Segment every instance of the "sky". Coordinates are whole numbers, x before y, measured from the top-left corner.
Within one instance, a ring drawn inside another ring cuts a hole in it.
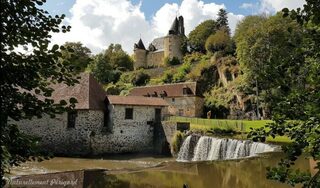
[[[228,14],[229,25],[233,34],[237,23],[243,19],[246,15],[267,14],[271,15],[285,7],[292,9],[302,7],[306,0],[89,0],[48,0],[42,8],[46,10],[52,15],[61,14],[66,14],[64,24],[72,26],[71,31],[67,33],[54,34],[52,40],[52,44],[62,44],[67,41],[72,42],[81,42],[92,51],[93,54],[100,53],[112,43],[117,43],[121,44],[124,50],[132,55],[134,43],[141,37],[146,47],[154,38],[166,35],[175,17],[180,15],[184,16],[186,36],[199,24],[208,19],[216,19],[219,8],[225,8]]]

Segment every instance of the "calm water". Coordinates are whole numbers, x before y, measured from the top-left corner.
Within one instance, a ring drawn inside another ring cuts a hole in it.
[[[132,188],[141,187],[178,188],[186,184],[191,188],[282,188],[290,187],[289,186],[265,179],[265,167],[276,164],[279,159],[281,154],[277,153],[272,154],[266,154],[258,158],[250,158],[239,160],[200,162],[183,163],[177,162],[172,158],[166,158],[157,156],[145,157],[147,156],[127,155],[115,156],[102,159],[61,158],[58,157],[51,160],[38,163],[29,162],[18,168],[13,168],[11,172],[13,176],[17,175],[42,173],[84,169],[96,169],[98,168],[111,170],[96,177],[92,184],[93,187],[107,187]],[[310,170],[308,159],[301,158],[298,162],[296,166],[305,170]]]

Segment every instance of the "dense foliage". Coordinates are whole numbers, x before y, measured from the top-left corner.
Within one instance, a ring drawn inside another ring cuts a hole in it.
[[[172,66],[181,64],[180,60],[176,57],[171,58],[169,57],[165,57],[163,61],[164,61],[164,65],[168,66]]]
[[[71,69],[75,72],[82,72],[85,70],[92,60],[91,57],[91,53],[90,49],[84,46],[83,45],[82,43],[78,42],[67,42],[62,46],[61,47],[61,51],[60,51],[62,55],[61,56],[59,59],[60,62],[61,60],[63,64],[67,66],[67,65],[71,67]]]
[[[250,16],[245,18],[238,26],[236,31],[235,38],[237,45],[237,56],[247,84],[246,92],[256,96],[256,102],[258,107],[257,112],[258,118],[260,115],[260,111],[265,112],[269,111],[278,105],[279,102],[282,101],[282,96],[287,96],[291,91],[300,87],[304,87],[305,83],[306,75],[302,74],[305,64],[300,46],[303,41],[302,29],[297,22],[287,18],[283,18],[281,13],[268,18],[259,16]],[[264,118],[268,116],[263,113]]]
[[[189,39],[189,43],[190,51],[192,52],[196,52],[205,53],[206,51],[205,47],[205,43],[208,37],[216,32],[216,22],[213,20],[206,20],[198,25],[195,29],[190,32],[188,39]]]
[[[71,69],[58,60],[62,55],[57,44],[49,47],[51,33],[64,32],[69,31],[70,27],[63,26],[61,25],[64,15],[51,17],[47,12],[40,8],[46,0],[31,0],[27,1],[13,0],[5,0],[1,2],[1,44],[0,85],[0,95],[1,163],[1,187],[4,185],[3,176],[10,166],[19,164],[40,154],[34,148],[37,144],[34,139],[27,137],[23,134],[13,125],[7,120],[16,120],[29,119],[33,117],[42,117],[44,113],[53,117],[56,113],[60,113],[66,110],[67,101],[62,101],[56,105],[50,97],[53,91],[49,84],[56,83],[64,83],[70,85],[74,84],[78,81],[73,77]],[[76,101],[72,98],[70,101],[72,107]]]
[[[319,1],[311,0],[306,0],[307,3],[302,10],[300,9],[290,11],[287,9],[282,10],[286,21],[289,17],[301,25],[303,34],[303,39],[301,43],[293,46],[294,49],[291,56],[300,55],[299,61],[291,62],[295,59],[288,60],[284,58],[278,60],[280,65],[284,63],[292,63],[290,69],[295,70],[293,75],[291,72],[286,72],[281,75],[287,81],[285,77],[291,76],[292,81],[287,83],[286,87],[288,88],[285,95],[277,95],[279,103],[274,106],[272,115],[274,122],[268,125],[269,130],[263,129],[253,130],[249,136],[256,140],[264,141],[267,136],[275,137],[285,135],[292,139],[292,143],[283,147],[286,157],[280,161],[277,167],[268,168],[267,178],[276,180],[293,185],[300,183],[305,187],[310,187],[315,188],[320,186],[320,132],[320,77],[319,79],[320,71],[320,6]],[[303,172],[292,168],[294,163],[303,153],[307,154],[312,160],[317,161],[316,167],[317,171],[313,176],[308,172]],[[277,81],[275,86],[282,87]],[[296,121],[288,121],[293,118]]]
[[[210,35],[206,41],[205,46],[207,52],[215,53],[216,52],[221,52],[224,54],[232,54],[233,52],[233,43],[230,36],[226,30],[224,29],[220,29],[222,30],[218,30],[215,34]]]
[[[224,30],[226,31],[229,36],[230,34],[230,30],[228,22],[228,18],[227,14],[228,14],[225,9],[220,9],[218,13],[218,17],[216,21],[217,23],[217,30]]]
[[[126,71],[130,71],[133,70],[133,61],[129,55],[125,52],[122,49],[121,45],[119,44],[110,44],[107,50],[94,56],[93,58],[93,62],[89,65],[89,70],[95,77],[100,83],[104,84],[111,83],[115,83],[119,80],[122,73]]]

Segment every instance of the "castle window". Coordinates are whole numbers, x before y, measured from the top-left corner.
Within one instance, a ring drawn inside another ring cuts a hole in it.
[[[133,119],[133,108],[126,108],[125,111],[125,119]]]
[[[70,111],[69,113],[68,111],[67,118],[68,122],[67,123],[67,128],[74,128],[75,126],[77,114],[77,111]]]
[[[174,103],[175,102],[175,98],[172,98],[172,102]]]

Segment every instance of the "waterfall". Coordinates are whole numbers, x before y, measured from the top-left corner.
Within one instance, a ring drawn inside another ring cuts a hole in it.
[[[247,140],[241,140],[222,138],[216,138],[205,136],[189,135],[185,140],[182,145],[178,154],[177,161],[197,161],[218,160],[235,159],[247,157],[251,156],[255,156],[260,153],[269,152],[279,151],[280,146],[271,145],[262,143],[254,142]]]

